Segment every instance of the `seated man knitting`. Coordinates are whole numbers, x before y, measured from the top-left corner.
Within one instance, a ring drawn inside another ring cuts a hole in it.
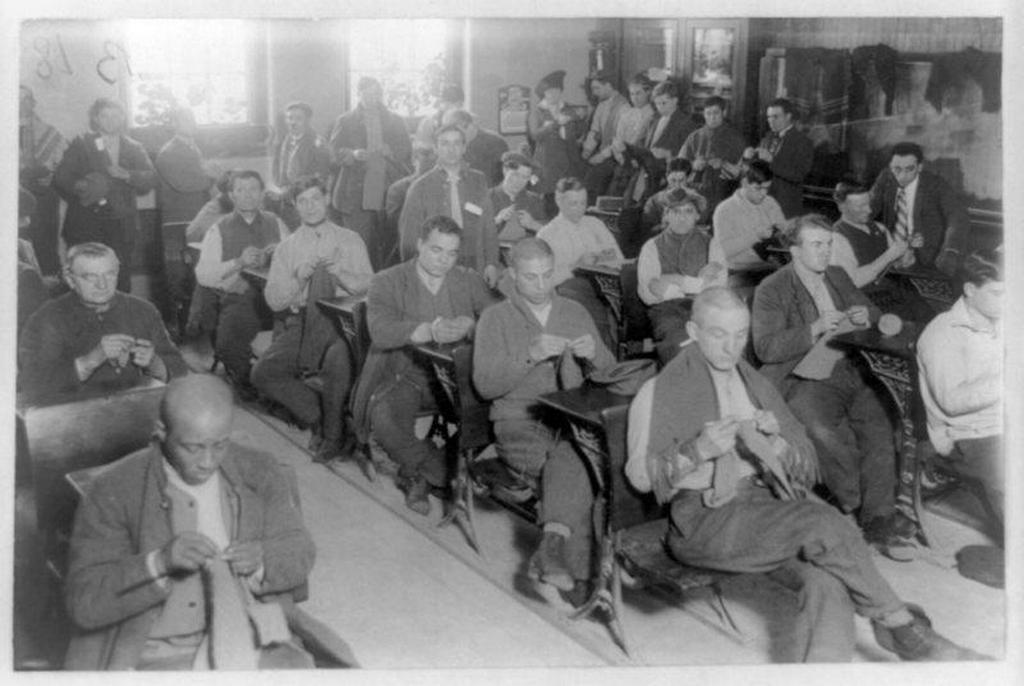
[[[854,613],[870,618],[879,644],[907,660],[967,660],[981,657],[935,633],[921,609],[904,604],[879,572],[859,531],[836,510],[805,496],[818,471],[813,444],[774,386],[742,359],[750,328],[750,316],[743,302],[727,288],[709,288],[696,297],[687,327],[692,341],[653,379],[645,384],[634,399],[629,411],[627,478],[641,492],[654,491],[658,501],[670,509],[667,543],[672,555],[685,564],[733,572],[767,572],[796,578],[797,609],[791,640],[794,661],[849,661],[855,645]]]
[[[464,232],[451,217],[437,215],[427,219],[421,226],[415,258],[378,273],[371,282],[367,305],[367,325],[372,343],[353,396],[352,406],[353,420],[360,439],[366,443],[370,431],[399,467],[396,483],[405,494],[406,506],[425,517],[430,511],[429,491],[446,488],[449,477],[443,451],[429,441],[418,439],[415,433],[416,414],[422,408],[434,406],[431,371],[414,355],[413,346],[432,343],[449,344],[472,339],[476,319],[493,298],[482,277],[475,270],[458,265]]]
[[[298,179],[289,189],[301,223],[295,231],[280,242],[272,259],[263,296],[283,325],[268,349],[254,366],[251,373],[252,384],[265,396],[284,406],[299,426],[311,429],[311,445],[317,461],[328,462],[344,453],[345,424],[343,420],[353,376],[349,345],[337,334],[334,324],[316,305],[317,300],[342,296],[363,295],[367,290],[373,274],[366,246],[357,232],[336,225],[327,219],[328,197],[323,177],[307,176]],[[323,393],[316,393],[301,377],[311,373],[319,374],[323,381]]]
[[[585,597],[585,587],[591,573],[592,522],[593,494],[586,466],[565,437],[559,437],[557,429],[546,423],[537,398],[544,394],[580,386],[585,371],[607,367],[615,361],[610,351],[602,343],[590,315],[579,303],[554,293],[554,255],[545,241],[526,237],[512,247],[509,264],[515,287],[508,300],[491,306],[480,317],[474,349],[473,378],[480,395],[494,400],[489,414],[493,421],[499,456],[510,469],[524,475],[525,480],[541,479],[541,518],[545,534],[530,564],[531,576],[568,593],[578,589],[577,597]]]
[[[78,632],[73,635],[65,662],[67,670],[107,670],[246,669],[314,666],[311,659],[285,628],[282,607],[296,613],[289,594],[306,582],[316,552],[290,491],[288,480],[271,456],[241,446],[231,441],[234,407],[231,388],[212,375],[191,375],[170,383],[163,398],[153,444],[121,460],[98,476],[79,506],[71,541],[66,593],[67,607]],[[258,643],[249,622],[260,628]]]

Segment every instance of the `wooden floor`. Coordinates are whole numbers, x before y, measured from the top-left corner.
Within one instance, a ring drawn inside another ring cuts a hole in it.
[[[236,439],[269,451],[296,468],[305,519],[319,550],[310,585],[310,598],[304,606],[348,640],[363,666],[373,669],[439,669],[640,666],[756,665],[778,661],[785,652],[786,629],[795,609],[791,594],[761,576],[740,576],[725,582],[724,599],[741,632],[728,630],[702,591],[680,603],[647,591],[626,589],[624,626],[635,651],[628,657],[612,640],[603,624],[593,619],[569,620],[567,607],[544,599],[522,575],[524,563],[539,537],[537,529],[486,500],[477,504],[476,527],[483,554],[474,553],[457,527],[436,528],[442,509],[435,499],[430,517],[422,517],[405,508],[401,494],[387,477],[370,483],[354,463],[345,463],[335,472],[312,462],[305,448],[309,435],[259,411],[239,414]],[[876,562],[902,598],[925,606],[937,630],[963,645],[999,659],[1005,653],[1005,594],[959,576],[952,554],[964,544],[985,541],[983,536],[967,526],[930,512],[924,516],[934,545],[913,562],[900,564],[876,555]],[[876,646],[866,620],[858,620],[857,662],[893,662],[895,657]],[[190,364],[208,364],[202,350],[190,351]],[[40,647],[23,644],[22,657]]]

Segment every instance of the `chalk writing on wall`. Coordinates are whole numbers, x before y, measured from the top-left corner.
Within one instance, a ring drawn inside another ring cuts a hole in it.
[[[115,85],[118,75],[117,65],[119,60],[122,62],[125,71],[129,77],[133,75],[127,50],[124,47],[120,42],[110,40],[106,40],[103,45],[104,56],[100,58],[96,65],[96,71],[99,76],[110,85]]]
[[[38,57],[35,69],[36,74],[40,79],[49,80],[57,70],[72,76],[74,72],[59,34],[55,34],[52,40],[45,36],[37,36],[33,42],[33,47]],[[56,59],[57,65],[53,64]]]

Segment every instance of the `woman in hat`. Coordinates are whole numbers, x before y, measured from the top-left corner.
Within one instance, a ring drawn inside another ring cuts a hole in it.
[[[565,70],[558,70],[544,77],[534,89],[540,101],[530,113],[528,121],[529,136],[533,143],[533,161],[540,180],[536,190],[544,196],[549,216],[554,216],[557,212],[554,196],[555,185],[560,178],[582,176],[586,169],[580,153],[580,141],[585,133],[586,119],[578,114],[579,108],[564,102],[563,97]]]

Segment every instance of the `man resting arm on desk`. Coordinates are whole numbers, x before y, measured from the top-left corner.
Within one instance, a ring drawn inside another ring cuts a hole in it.
[[[417,439],[414,430],[417,412],[423,407],[433,407],[432,374],[413,354],[411,347],[432,342],[446,344],[471,339],[476,318],[494,299],[479,273],[469,268],[458,266],[462,229],[449,217],[438,215],[427,219],[420,228],[416,257],[377,274],[371,283],[367,305],[367,324],[372,343],[353,398],[354,422],[362,440],[367,440],[370,430],[399,467],[398,480],[410,509],[425,516],[430,510],[429,494],[431,487],[444,488],[449,481],[443,452],[428,442]]]
[[[645,384],[634,399],[629,411],[627,479],[641,492],[653,491],[660,503],[670,506],[667,545],[674,557],[685,564],[732,572],[775,572],[783,569],[799,578],[797,611],[791,633],[792,661],[850,661],[856,642],[854,613],[870,618],[879,643],[906,660],[980,660],[980,656],[936,634],[920,609],[910,610],[880,574],[858,530],[831,507],[800,496],[816,479],[815,451],[804,430],[773,385],[742,359],[749,335],[750,317],[744,303],[728,289],[711,287],[696,297],[687,330],[692,341],[653,379]]]
[[[509,262],[515,288],[509,299],[490,307],[481,315],[474,348],[473,381],[481,395],[493,401],[490,412],[498,444],[499,457],[513,475],[518,475],[519,483],[505,490],[527,500],[540,478],[541,508],[544,535],[529,565],[531,577],[568,593],[577,600],[585,598],[591,567],[593,493],[587,468],[569,442],[544,421],[537,402],[540,395],[580,386],[586,373],[613,364],[614,356],[600,341],[591,318],[579,304],[554,293],[554,258],[550,247],[540,238],[524,238],[512,248]]]
[[[316,305],[316,300],[347,295],[363,295],[367,290],[373,273],[365,244],[357,232],[337,226],[327,219],[328,194],[325,180],[317,175],[298,178],[289,189],[301,223],[294,232],[283,240],[274,252],[264,292],[265,301],[285,325],[252,370],[251,383],[263,394],[284,406],[300,426],[311,429],[311,446],[316,461],[325,462],[340,456],[344,447],[344,415],[353,376],[349,346],[337,333],[335,325]],[[323,378],[323,393],[317,393],[304,382],[302,374],[317,373]]]

